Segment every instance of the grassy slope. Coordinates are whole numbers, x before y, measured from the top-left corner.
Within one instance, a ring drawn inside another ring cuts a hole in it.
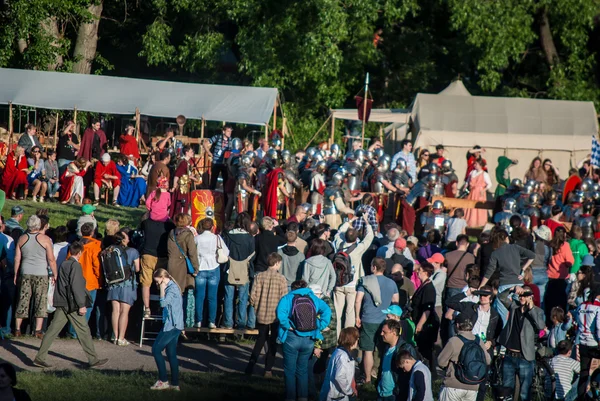
[[[66,224],[68,220],[77,219],[81,214],[81,208],[74,205],[63,205],[59,203],[35,203],[31,201],[17,201],[7,200],[5,205],[2,211],[2,215],[6,218],[10,217],[11,208],[16,205],[22,206],[25,210],[24,220],[20,223],[24,227],[27,218],[39,209],[48,209],[48,213],[50,217],[50,223],[51,227],[55,227]],[[104,234],[105,222],[109,219],[116,219],[121,223],[121,227],[129,227],[134,228],[138,226],[145,211],[143,207],[138,209],[99,205],[95,213],[99,226],[99,232]]]

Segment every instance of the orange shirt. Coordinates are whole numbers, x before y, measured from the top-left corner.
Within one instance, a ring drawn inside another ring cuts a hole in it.
[[[100,264],[99,255],[101,251],[101,241],[95,239],[91,237],[83,237],[82,241],[85,242],[81,258],[78,262],[82,265],[83,275],[86,282],[86,290],[91,291],[102,288],[103,284],[103,276]]]
[[[548,266],[547,273],[549,279],[565,279],[569,277],[570,268],[571,268],[574,262],[574,258],[568,242],[565,242],[558,251],[560,252],[553,253]]]

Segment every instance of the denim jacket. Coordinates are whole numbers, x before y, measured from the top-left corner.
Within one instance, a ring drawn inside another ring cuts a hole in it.
[[[164,298],[160,298],[160,305],[163,309],[162,313],[163,319],[163,326],[162,331],[170,331],[174,329],[184,331],[184,325],[183,308],[181,292],[174,280],[170,280],[165,290]]]

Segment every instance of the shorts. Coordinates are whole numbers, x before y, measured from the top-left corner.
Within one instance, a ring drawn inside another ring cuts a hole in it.
[[[140,269],[140,284],[144,287],[151,287],[153,280],[153,275],[156,269],[160,268],[167,269],[168,262],[168,258],[158,258],[154,256],[145,254],[141,256]]]
[[[19,298],[17,303],[16,318],[29,318],[30,302],[34,302],[31,309],[34,317],[37,318],[43,318],[47,317],[47,299],[49,283],[49,279],[48,275],[42,276],[22,274],[19,283],[19,290],[18,294]]]
[[[376,345],[382,324],[378,323],[366,323],[362,322],[360,330],[359,345],[360,350],[365,351],[375,351]]]

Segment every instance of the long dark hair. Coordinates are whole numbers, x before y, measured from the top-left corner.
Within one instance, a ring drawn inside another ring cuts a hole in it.
[[[555,231],[554,235],[550,243],[550,245],[552,249],[555,254],[559,252],[561,248],[566,241],[567,240],[567,236],[566,229],[560,226],[555,229]]]
[[[508,232],[503,229],[502,229],[494,231],[491,235],[490,242],[492,244],[492,248],[495,250],[506,244],[506,240],[509,236]]]
[[[242,229],[249,233],[250,231],[250,226],[252,222],[250,215],[246,212],[241,212],[237,217],[235,223],[235,228],[240,229]]]
[[[512,215],[509,220],[509,223],[512,229],[511,238],[514,242],[526,240],[528,235],[527,231],[522,227],[522,221],[521,217],[517,215]]]
[[[594,278],[594,274],[592,266],[581,266],[580,271],[584,276],[582,280],[579,280],[579,287],[576,294],[580,297],[583,297],[586,289],[590,289],[590,297],[592,294]],[[589,300],[585,299],[584,298],[584,302]]]

